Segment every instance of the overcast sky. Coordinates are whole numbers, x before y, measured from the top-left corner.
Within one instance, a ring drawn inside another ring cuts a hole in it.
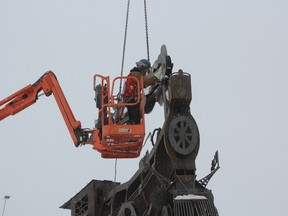
[[[197,159],[197,180],[209,173],[211,161],[216,150],[219,151],[221,168],[208,185],[213,191],[215,198],[215,204],[221,216],[265,215],[287,215],[288,172],[287,168],[288,138],[288,102],[287,98],[288,86],[288,0],[248,0],[236,1],[226,0],[186,1],[147,0],[150,49],[151,62],[157,59],[162,44],[166,44],[168,52],[174,63],[174,71],[181,69],[191,74],[192,78],[193,99],[191,105],[192,114],[198,123],[201,140],[200,149]],[[67,0],[0,0],[0,100],[29,84],[33,83],[46,71],[53,70],[57,77],[76,118],[81,121],[83,127],[92,128],[97,115],[94,101],[93,82],[93,75],[97,73],[114,77],[120,75],[124,31],[127,1]],[[58,208],[77,193],[92,179],[105,180],[114,180],[114,160],[101,159],[100,154],[88,146],[75,148],[63,119],[53,97],[43,96],[32,106],[15,116],[10,117],[0,122],[1,147],[0,152],[0,207],[1,213],[5,195],[12,196],[7,202],[5,216],[24,215],[36,216],[40,213],[44,216],[58,215],[69,216],[71,211]],[[128,73],[136,61],[146,56],[146,49],[143,8],[143,1],[131,1],[125,64],[124,70]],[[127,182],[138,168],[139,159],[118,160],[117,173],[117,181]],[[162,126],[164,117],[163,109],[158,105],[151,115],[146,116],[147,134],[154,129]],[[142,153],[152,148],[151,144],[147,143]]]

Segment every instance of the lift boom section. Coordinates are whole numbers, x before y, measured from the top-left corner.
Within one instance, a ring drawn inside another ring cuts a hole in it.
[[[56,78],[56,77],[52,71],[48,71],[33,84],[31,84],[18,91],[0,102],[0,106],[6,105],[0,111],[0,120],[4,119],[10,115],[14,115],[33,104],[37,101],[39,92],[43,91],[46,96],[53,94],[60,110],[64,120],[72,138],[75,145],[78,146],[82,142],[82,138],[80,134],[81,128],[81,122],[76,120],[65,97],[61,88]]]

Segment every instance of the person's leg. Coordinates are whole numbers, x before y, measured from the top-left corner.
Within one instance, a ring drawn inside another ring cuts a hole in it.
[[[138,105],[131,106],[127,106],[129,117],[129,123],[132,124],[138,124],[140,122],[141,118],[140,108],[140,104],[136,104]]]

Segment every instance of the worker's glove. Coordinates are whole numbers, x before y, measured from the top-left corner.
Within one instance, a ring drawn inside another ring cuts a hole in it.
[[[160,80],[162,73],[162,68],[159,68],[156,73],[152,74],[159,80]]]

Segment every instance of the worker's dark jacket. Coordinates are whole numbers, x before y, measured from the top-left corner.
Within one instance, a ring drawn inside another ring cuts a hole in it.
[[[125,90],[123,94],[124,97],[137,97],[137,83],[134,79],[130,79],[128,78],[125,84]],[[154,76],[150,77],[144,77],[144,88],[149,87],[147,86],[155,85],[158,79]],[[136,78],[140,81],[141,81],[141,77],[143,77],[143,76],[140,71],[137,67],[134,67],[134,68],[130,70],[130,72],[128,76],[133,76]]]
[[[123,98],[125,102],[130,103],[134,103],[137,101],[136,97],[138,96],[137,83],[134,79],[130,78],[126,79],[125,88],[123,95]],[[141,117],[140,108],[140,104],[137,104],[133,106],[127,106],[129,117],[130,118],[129,123],[132,124],[138,124],[140,121]],[[149,86],[151,85],[155,85],[158,79],[157,78],[153,76],[154,77],[144,77],[144,88]],[[133,76],[139,80],[140,81],[143,76],[138,68],[134,67],[134,68],[130,70],[130,72],[128,76]]]

